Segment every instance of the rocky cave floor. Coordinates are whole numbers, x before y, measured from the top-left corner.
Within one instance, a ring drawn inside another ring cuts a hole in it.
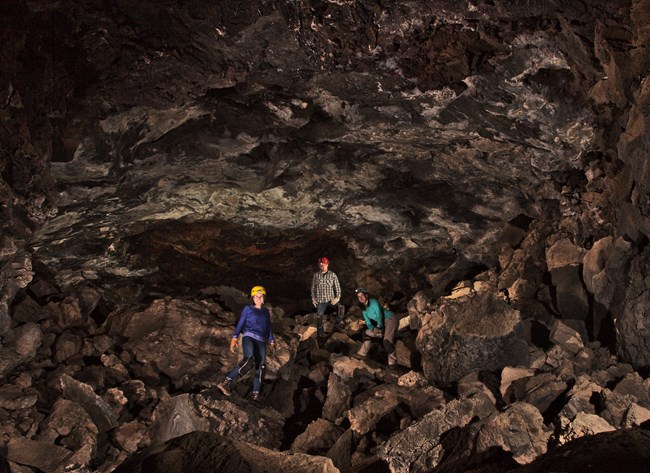
[[[399,308],[404,316],[397,340],[398,367],[387,367],[385,350],[376,343],[366,360],[352,356],[359,347],[363,320],[357,307],[350,307],[340,328],[328,320],[326,338],[316,339],[314,312],[290,317],[271,303],[277,347],[268,354],[268,370],[259,402],[250,401],[250,377],[238,380],[232,396],[226,397],[215,388],[239,357],[229,353],[228,342],[246,295],[227,287],[210,288],[203,300],[163,298],[139,308],[122,307],[102,319],[98,314],[99,294],[88,287],[74,296],[60,297],[54,286],[38,278],[15,300],[12,317],[20,323],[11,342],[0,348],[1,371],[5,381],[0,388],[0,423],[6,446],[3,454],[5,471],[30,472],[297,471],[381,472],[434,471],[528,472],[543,471],[645,471],[650,459],[648,421],[650,417],[650,380],[595,341],[589,342],[583,322],[553,320],[548,331],[526,344],[530,356],[528,365],[517,364],[498,370],[477,370],[443,386],[426,379],[435,362],[419,353],[417,344],[434,335],[436,318],[444,317],[464,340],[464,351],[481,350],[487,355],[497,337],[485,332],[481,341],[471,334],[475,305],[501,308],[491,314],[505,320],[513,310],[486,277],[481,281],[467,281],[433,303],[420,295]],[[432,318],[415,330],[412,325],[427,314]]]
[[[645,0],[580,1],[312,0],[185,1],[3,0],[0,4],[0,317],[0,431],[3,439],[0,472],[364,472],[647,472],[650,464],[650,292],[648,286],[650,219],[650,119],[650,4]],[[316,341],[313,314],[304,302],[312,263],[327,250],[346,292],[360,284],[381,296],[404,317],[397,344],[399,367],[388,369],[380,345],[363,361],[350,356],[358,348],[362,323],[357,307],[351,306],[343,326]],[[238,360],[227,346],[253,278],[267,287],[279,347],[270,353],[262,399],[251,403],[248,379],[238,383],[234,396],[223,397],[215,387]]]

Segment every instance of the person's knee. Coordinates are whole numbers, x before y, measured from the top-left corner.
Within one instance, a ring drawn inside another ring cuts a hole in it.
[[[248,373],[255,365],[254,358],[253,356],[250,356],[241,361],[239,372],[242,376]]]

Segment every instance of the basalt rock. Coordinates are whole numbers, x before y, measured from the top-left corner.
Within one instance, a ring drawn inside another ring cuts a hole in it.
[[[476,369],[490,371],[500,369],[509,365],[521,365],[526,366],[529,362],[529,346],[524,342],[522,321],[519,312],[486,289],[462,300],[452,299],[442,300],[435,312],[425,318],[417,340],[418,349],[423,355],[423,367],[425,375],[432,382],[437,385],[447,386]]]
[[[648,146],[650,10],[644,0],[586,1],[357,1],[133,2],[6,0],[0,3],[0,345],[0,430],[6,443],[2,468],[23,471],[98,470],[159,468],[324,471],[478,471],[523,470],[518,461],[549,471],[583,471],[592,459],[602,467],[647,468],[647,438],[638,426],[647,422],[650,347],[647,282],[650,221]],[[279,346],[268,357],[268,373],[260,400],[250,401],[250,378],[240,380],[228,399],[213,387],[238,360],[226,345],[252,285],[265,285]],[[386,351],[376,343],[365,360],[354,359],[364,325],[352,289],[361,285],[405,318],[396,343],[399,367],[386,369]],[[347,317],[339,328],[326,321],[327,336],[316,339],[309,286],[317,257],[326,255],[340,278]],[[303,451],[314,438],[318,455],[287,454],[293,444]],[[625,459],[618,466],[607,463],[607,453]],[[507,422],[517,427],[523,442],[509,434]],[[210,449],[223,449],[230,457],[213,457]]]
[[[333,465],[330,459],[298,453],[289,454],[268,449],[254,444],[228,438],[216,433],[194,432],[145,450],[132,458],[114,470],[117,473],[133,473],[147,471],[153,473],[193,471],[199,473],[205,473],[217,471],[238,471],[246,473],[261,473],[267,471],[292,471],[298,473],[310,473],[315,472],[334,473],[338,471]]]

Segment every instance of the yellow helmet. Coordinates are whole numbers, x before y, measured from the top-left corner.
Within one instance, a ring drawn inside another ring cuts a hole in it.
[[[266,291],[264,287],[257,285],[259,286],[254,286],[251,290],[251,296],[255,295],[256,293],[260,293],[260,291],[262,295],[266,295]]]

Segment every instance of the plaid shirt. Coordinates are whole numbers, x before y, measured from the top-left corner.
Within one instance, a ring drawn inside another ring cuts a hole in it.
[[[328,271],[324,273],[320,272],[315,273],[312,281],[311,294],[312,298],[318,303],[330,302],[333,298],[340,298],[341,294],[341,289],[337,275],[333,271]]]

